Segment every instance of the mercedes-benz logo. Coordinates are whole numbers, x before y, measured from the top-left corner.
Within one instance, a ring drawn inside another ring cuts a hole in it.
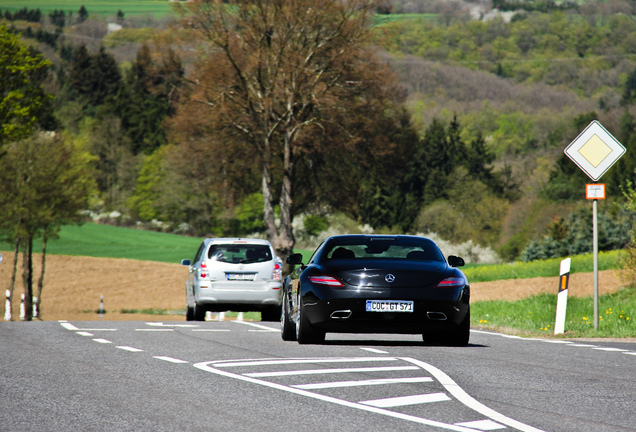
[[[390,283],[394,282],[395,280],[395,276],[392,274],[388,274],[385,276],[385,280]]]

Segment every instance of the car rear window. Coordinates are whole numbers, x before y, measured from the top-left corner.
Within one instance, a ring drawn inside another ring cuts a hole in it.
[[[209,247],[207,255],[209,259],[221,262],[232,263],[253,263],[264,262],[272,260],[272,254],[270,249],[267,245],[237,244],[216,244]]]
[[[348,241],[343,243],[335,242],[328,247],[327,252],[327,258],[331,260],[350,259],[390,259],[420,261],[444,261],[443,255],[439,249],[432,241],[424,239],[406,239],[392,238],[370,239],[366,238],[356,242],[349,239]]]

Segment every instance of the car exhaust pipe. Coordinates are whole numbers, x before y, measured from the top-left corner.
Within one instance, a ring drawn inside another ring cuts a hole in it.
[[[447,320],[447,316],[444,313],[440,312],[427,312],[427,316],[430,320],[441,321]]]
[[[350,310],[339,310],[332,312],[330,316],[333,319],[347,319],[352,315],[352,311]]]

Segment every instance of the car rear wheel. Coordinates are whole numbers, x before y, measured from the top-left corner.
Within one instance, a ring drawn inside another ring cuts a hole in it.
[[[261,321],[265,321],[276,322],[280,320],[281,318],[281,307],[279,306],[275,306],[277,307],[272,307],[262,311],[261,314]]]
[[[281,308],[281,336],[284,341],[296,341],[296,327],[289,314],[289,303],[287,294],[284,294],[282,307]]]
[[[194,304],[193,313],[193,320],[196,321],[204,321],[205,319],[206,311],[205,309],[201,307],[195,302]]]
[[[469,341],[470,333],[470,309],[468,310],[465,317],[458,327],[448,331],[433,333],[425,333],[423,336],[424,342],[428,345],[457,346],[455,347],[467,346]]]
[[[190,321],[194,320],[194,308],[188,305],[186,305],[186,321]]]
[[[324,343],[325,337],[325,331],[317,328],[311,324],[304,310],[304,307],[300,299],[298,307],[298,317],[296,323],[296,337],[299,344],[319,344]]]

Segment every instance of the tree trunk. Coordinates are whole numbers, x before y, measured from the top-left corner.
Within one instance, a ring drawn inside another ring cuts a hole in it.
[[[271,184],[271,175],[270,168],[271,158],[269,142],[267,138],[265,139],[262,163],[262,190],[264,209],[264,219],[266,230],[266,234],[267,238],[276,250],[279,239],[276,225]]]
[[[14,321],[13,317],[12,308],[13,302],[12,300],[15,286],[15,282],[17,273],[17,267],[19,256],[19,250],[20,240],[16,239],[15,243],[14,252],[14,257],[13,264],[12,273],[9,290],[9,305],[10,309],[9,314],[11,321]]]
[[[37,295],[35,303],[35,309],[37,312],[35,318],[41,319],[41,302],[43,287],[43,283],[45,274],[46,262],[46,250],[48,237],[46,228],[43,235],[42,259],[41,264],[41,271],[40,276],[38,280],[38,286]]]
[[[24,270],[23,272],[24,292],[25,297],[24,302],[25,314],[24,321],[31,321],[33,314],[33,283],[32,272],[33,268],[32,261],[32,253],[33,239],[30,235],[24,242],[23,258],[24,260],[23,266]]]
[[[289,132],[285,134],[284,152],[283,179],[279,204],[280,208],[280,233],[279,240],[276,251],[283,260],[293,252],[295,241],[293,234],[292,220],[293,216],[292,180],[293,178],[293,161],[291,147],[291,142],[292,138]],[[284,267],[284,273],[288,273],[287,264]]]

